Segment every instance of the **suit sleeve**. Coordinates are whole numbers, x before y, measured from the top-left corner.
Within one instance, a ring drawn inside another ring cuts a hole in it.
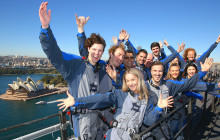
[[[78,33],[77,36],[78,42],[79,52],[81,57],[86,57],[88,54],[88,50],[84,47],[84,43],[86,39],[86,36],[84,32],[82,33]]]
[[[116,91],[104,94],[97,94],[85,97],[77,98],[76,97],[74,106],[78,108],[82,108],[95,109],[99,109],[109,107],[113,105],[118,105],[118,102],[119,96],[123,93],[119,91],[121,90],[114,90]]]
[[[164,64],[162,65],[166,65],[171,61],[178,55],[177,51],[173,52],[172,54],[165,58],[160,61]]]
[[[178,60],[180,64],[181,69],[184,70],[184,68],[186,64],[186,63],[182,56],[178,53],[177,55],[178,59]],[[172,46],[168,46],[168,49],[172,52],[170,53],[174,53],[176,51]]]
[[[204,63],[206,58],[208,58],[211,52],[217,47],[217,43],[215,41],[215,43],[211,45],[209,49],[200,56],[197,60],[199,62],[200,62]],[[199,65],[200,65],[200,64],[199,63]]]
[[[163,47],[160,51],[161,53],[161,58],[164,59],[168,56],[166,54]]]
[[[147,126],[151,126],[152,124],[157,123],[155,122],[159,119],[160,115],[161,114],[163,109],[158,107],[159,106],[155,106],[154,108],[153,101],[154,100],[149,100],[147,101],[151,103],[148,103],[148,105],[146,109],[145,114],[143,119],[143,123]]]
[[[199,80],[199,75],[198,73],[196,74],[190,78],[183,81],[179,81],[169,80],[166,81],[166,84],[169,89],[170,95],[175,96],[175,94],[180,92],[187,91],[194,87]]]
[[[196,92],[208,92],[213,91],[218,89],[218,84],[210,83],[208,83],[202,81],[198,82],[195,86],[195,87],[192,88],[191,91]]]
[[[136,58],[138,51],[133,45],[130,41],[129,39],[125,44],[127,47],[127,49],[132,51],[134,55],[135,59]]]
[[[68,81],[72,79],[72,75],[76,69],[74,69],[74,64],[77,64],[74,62],[80,61],[81,57],[63,52],[62,52],[58,46],[51,29],[50,30],[50,27],[46,29],[41,29],[40,35],[39,37],[42,48],[45,53],[53,66],[54,66],[63,77],[64,79]]]

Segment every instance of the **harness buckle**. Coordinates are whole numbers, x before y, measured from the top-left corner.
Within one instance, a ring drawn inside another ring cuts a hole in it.
[[[110,128],[117,127],[118,123],[118,121],[116,120],[112,120],[110,123]]]
[[[87,109],[81,109],[81,113],[84,114],[86,114],[88,112]]]
[[[128,128],[124,129],[130,133],[133,133],[134,135],[135,131],[135,130],[131,128],[127,127]]]

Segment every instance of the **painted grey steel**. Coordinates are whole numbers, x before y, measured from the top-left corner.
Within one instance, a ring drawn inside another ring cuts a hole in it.
[[[51,126],[37,131],[23,136],[13,139],[14,140],[31,140],[39,138],[52,133],[57,131],[61,130],[61,124],[58,124]],[[66,126],[63,128],[67,128],[67,125],[70,125],[70,123],[71,122],[67,121]]]

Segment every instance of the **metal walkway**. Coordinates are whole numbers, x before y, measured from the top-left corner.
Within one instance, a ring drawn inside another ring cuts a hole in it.
[[[197,126],[193,134],[190,139],[193,140],[220,140],[220,101],[219,100],[215,107],[214,109],[210,108],[211,111],[203,115],[203,117],[200,122]]]

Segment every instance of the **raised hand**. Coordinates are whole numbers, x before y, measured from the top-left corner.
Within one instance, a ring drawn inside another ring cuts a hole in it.
[[[125,41],[128,41],[130,36],[130,34],[127,34],[126,38],[125,36]]]
[[[115,36],[116,37],[112,37],[111,43],[112,41],[116,46],[118,42],[118,41],[117,37]]]
[[[161,42],[163,41],[159,41],[160,49],[162,49],[164,44],[164,43]]]
[[[76,22],[78,29],[79,34],[80,33],[84,32],[84,26],[88,21],[90,18],[91,17],[84,18],[86,17],[82,16],[78,17],[77,14],[75,14]]]
[[[66,93],[68,96],[68,98],[64,99],[57,100],[57,102],[63,102],[59,104],[56,106],[61,106],[59,109],[65,108],[63,110],[63,112],[69,107],[74,105],[75,104],[75,100],[73,96],[69,94],[68,90]]]
[[[183,51],[185,48],[185,43],[183,41],[181,45],[180,46],[178,42],[178,48],[177,52],[179,53]]]
[[[219,35],[216,41],[218,44],[220,41],[220,35]]]
[[[51,20],[51,10],[48,10],[48,14],[47,12],[47,8],[48,2],[42,2],[39,9],[39,15],[41,23],[43,29],[45,29],[49,27],[49,24]]]
[[[165,38],[164,43],[167,47],[168,45],[169,47],[169,45],[166,39]]]
[[[127,31],[123,29],[122,29],[119,34],[119,38],[120,40],[124,40],[125,39],[127,35]]]
[[[213,59],[211,58],[206,58],[205,62],[204,63],[203,65],[201,61],[200,63],[201,67],[201,71],[208,71],[211,67],[213,63]]]
[[[106,71],[111,78],[115,81],[116,81],[117,75],[117,71],[116,73],[115,67],[109,64],[107,64],[106,69]]]
[[[157,103],[158,107],[162,108],[169,107],[174,107],[172,106],[170,105],[174,103],[173,101],[175,100],[171,97],[173,96],[169,96],[168,98],[164,99],[162,99],[162,94],[160,94],[160,99],[159,97],[158,104]]]

